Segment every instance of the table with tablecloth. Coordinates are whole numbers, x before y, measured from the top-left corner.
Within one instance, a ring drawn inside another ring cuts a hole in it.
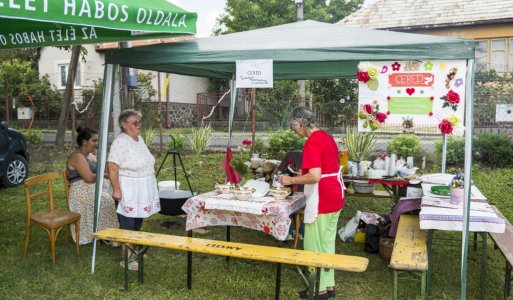
[[[220,194],[216,192],[208,192],[188,199],[181,208],[187,213],[186,230],[190,230],[208,226],[237,226],[244,227],[264,232],[273,236],[280,241],[286,240],[291,222],[291,215],[305,206],[306,200],[303,193],[297,192],[283,200],[279,200],[271,196],[257,197],[253,197],[246,201],[241,201],[236,199],[234,194]]]
[[[428,283],[428,289],[430,288],[432,265],[432,257],[431,252],[433,241],[433,235],[435,230],[462,232],[464,216],[463,203],[455,204],[451,204],[451,200],[450,196],[445,196],[436,195],[431,192],[431,187],[435,185],[443,185],[447,184],[446,180],[451,177],[444,174],[445,179],[441,181],[428,183],[423,181],[422,185],[423,193],[420,214],[419,212],[420,228],[424,230],[428,230],[428,258],[429,262]],[[505,221],[496,214],[491,206],[486,202],[486,198],[474,184],[471,188],[471,198],[469,214],[469,231],[480,235],[482,239],[481,246],[481,272],[480,281],[481,299],[484,299],[485,289],[485,284],[484,275],[486,271],[487,258],[487,238],[488,232],[504,232],[505,228]],[[476,243],[476,235],[473,242]],[[442,178],[441,175],[436,178]]]

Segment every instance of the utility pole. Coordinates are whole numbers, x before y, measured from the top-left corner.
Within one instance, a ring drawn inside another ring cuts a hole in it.
[[[298,80],[299,95],[298,104],[300,106],[305,106],[306,104],[306,100],[305,81],[303,80]],[[304,20],[303,11],[303,0],[294,0],[294,1],[296,8],[296,22],[300,22]]]

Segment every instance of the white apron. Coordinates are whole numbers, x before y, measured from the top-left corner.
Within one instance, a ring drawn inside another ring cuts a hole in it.
[[[318,183],[313,184],[304,184],[304,194],[306,198],[306,204],[304,212],[304,223],[309,224],[314,223],[316,219],[318,214],[318,204],[319,202]],[[342,198],[344,198],[344,193],[345,187],[343,183],[341,172],[342,168],[340,168],[338,173],[322,174],[321,179],[323,178],[336,176],[341,185],[342,191]]]

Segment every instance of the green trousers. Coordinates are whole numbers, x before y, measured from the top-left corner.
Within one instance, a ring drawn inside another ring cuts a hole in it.
[[[339,211],[327,214],[318,214],[317,219],[312,224],[305,224],[304,249],[305,250],[321,253],[335,253],[335,245],[338,220],[340,212]],[[328,287],[335,287],[334,269],[327,270],[322,267],[320,275],[320,285],[319,290],[324,291]]]

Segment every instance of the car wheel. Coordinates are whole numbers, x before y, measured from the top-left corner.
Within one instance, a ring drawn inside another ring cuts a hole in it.
[[[20,185],[28,176],[28,164],[27,160],[23,157],[19,155],[13,155],[8,161],[6,165],[6,169],[2,179],[3,184],[8,187],[14,187]]]

